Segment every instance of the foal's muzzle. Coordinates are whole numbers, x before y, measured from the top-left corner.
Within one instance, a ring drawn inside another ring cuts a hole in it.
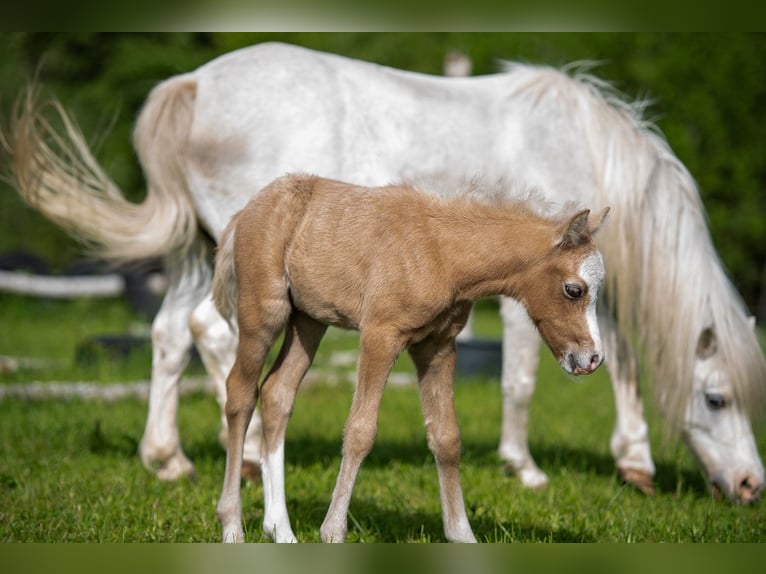
[[[570,373],[577,376],[589,374],[595,371],[600,366],[603,361],[603,355],[596,353],[592,354],[588,353],[584,356],[569,352],[563,364],[564,368]]]

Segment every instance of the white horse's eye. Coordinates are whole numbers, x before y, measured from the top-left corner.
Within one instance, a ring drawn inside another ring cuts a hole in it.
[[[707,407],[712,410],[720,410],[726,407],[727,403],[726,398],[722,395],[718,393],[705,393],[705,399]]]
[[[582,297],[584,292],[583,288],[580,285],[572,283],[568,283],[564,285],[564,292],[567,297],[571,299],[578,299]]]

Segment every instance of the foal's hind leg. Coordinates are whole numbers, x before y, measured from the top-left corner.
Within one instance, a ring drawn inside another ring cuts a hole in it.
[[[438,472],[444,529],[447,540],[454,542],[476,542],[466,514],[459,471],[461,443],[459,429],[453,399],[454,371],[456,356],[454,340],[441,340],[434,338],[429,338],[410,348],[410,352],[418,372],[420,394],[429,447],[435,458]]]
[[[362,462],[372,448],[377,434],[377,420],[380,403],[387,378],[396,358],[403,348],[403,341],[398,332],[391,332],[384,330],[371,329],[362,330],[360,340],[359,378],[355,391],[350,412],[344,431],[341,464],[330,506],[320,529],[322,542],[344,542],[347,530],[347,518],[350,501],[356,477]]]
[[[286,428],[290,417],[298,388],[312,361],[327,326],[312,319],[303,313],[294,311],[285,333],[285,338],[281,351],[263,385],[261,391],[261,407],[264,435],[265,454],[263,460],[264,519],[263,523],[264,533],[276,542],[297,542],[296,538],[291,528],[286,505],[284,478],[284,444]]]
[[[239,308],[247,311],[239,313],[239,343],[236,360],[227,379],[226,388],[227,396],[225,409],[228,426],[228,439],[224,482],[217,509],[217,513],[222,525],[224,542],[244,542],[241,514],[240,482],[245,435],[258,398],[258,382],[268,352],[287,321],[290,313],[290,304],[286,289],[282,292],[260,293],[256,287],[240,291]],[[265,278],[262,285],[269,285],[269,281]]]
[[[219,436],[220,443],[225,450],[228,438],[228,427],[225,414],[226,390],[226,380],[236,357],[237,334],[221,316],[209,295],[196,307],[190,319],[190,325],[197,349],[210,376],[215,395],[221,410],[221,430]],[[243,477],[253,480],[260,480],[261,473],[260,466],[262,443],[262,428],[260,416],[256,408],[247,431],[243,456]]]
[[[161,307],[152,324],[152,370],[147,421],[139,450],[142,462],[146,468],[151,470],[158,463],[157,477],[164,480],[174,480],[193,473],[193,466],[181,449],[177,427],[178,385],[189,360],[192,341],[189,325],[189,318],[192,310],[210,289],[210,268],[206,261],[202,244],[197,244],[197,249],[184,260],[168,260],[167,268],[169,286]]]

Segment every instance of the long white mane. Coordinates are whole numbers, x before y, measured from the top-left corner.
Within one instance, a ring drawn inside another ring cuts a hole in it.
[[[584,72],[576,73],[574,78],[551,69],[547,75],[537,67],[529,68],[529,81],[519,90],[536,102],[551,97],[558,97],[558,104],[572,107],[572,117],[582,118],[581,127],[601,185],[598,194],[601,204],[612,206],[608,222],[597,237],[607,268],[607,296],[622,335],[638,343],[645,372],[653,382],[655,394],[671,428],[680,428],[692,391],[694,364],[699,335],[706,327],[715,326],[718,344],[738,402],[751,410],[750,415],[759,415],[766,396],[766,363],[748,318],[748,310],[731,283],[715,249],[708,230],[706,215],[695,181],[653,124],[641,119],[646,103],[627,104],[608,84]],[[525,65],[505,65],[517,75],[524,73]]]

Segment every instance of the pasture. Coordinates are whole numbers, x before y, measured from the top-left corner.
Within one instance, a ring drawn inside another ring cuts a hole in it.
[[[532,451],[552,482],[545,491],[523,490],[515,479],[504,475],[496,452],[500,422],[500,390],[498,379],[456,380],[455,401],[463,440],[462,479],[469,519],[480,542],[758,542],[766,540],[766,514],[761,503],[744,508],[713,498],[685,447],[661,442],[662,426],[655,409],[647,403],[657,474],[657,494],[651,498],[619,483],[607,445],[614,418],[613,396],[604,369],[576,381],[566,376],[546,350],[531,411],[530,438]],[[198,391],[182,397],[178,420],[184,448],[197,467],[195,478],[164,484],[142,468],[136,453],[146,417],[146,402],[140,399],[105,400],[0,398],[0,542],[218,542],[221,530],[215,512],[224,472],[224,452],[218,443],[219,409],[211,393]],[[362,466],[350,506],[348,542],[442,542],[443,538],[435,463],[427,448],[417,392],[410,381],[413,369],[406,356],[397,363],[394,380],[384,391],[377,444]],[[148,347],[125,360],[95,355],[86,363],[74,361],[78,342],[93,334],[118,333],[146,327],[122,301],[40,301],[0,294],[0,312],[5,326],[0,332],[0,355],[32,356],[52,361],[47,367],[0,373],[0,385],[8,387],[33,381],[94,381],[102,385],[148,379],[150,366]],[[319,527],[327,509],[339,464],[343,425],[349,409],[357,334],[332,329],[323,341],[307,380],[299,392],[286,440],[286,499],[297,538],[303,542],[319,542]],[[243,489],[243,516],[247,541],[265,541],[261,529],[263,507],[261,486],[249,484]],[[482,303],[476,330],[482,336],[500,336],[499,318],[494,303]],[[766,429],[755,428],[760,453],[766,453]],[[193,364],[188,374],[199,379],[203,371]]]

